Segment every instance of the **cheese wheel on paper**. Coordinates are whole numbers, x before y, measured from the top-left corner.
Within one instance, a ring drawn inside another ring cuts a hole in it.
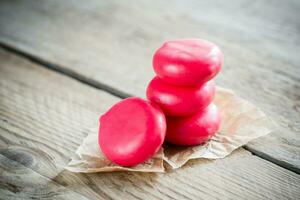
[[[148,99],[154,102],[159,105],[166,115],[171,116],[184,116],[192,114],[196,112],[209,105],[212,101],[214,97],[216,89],[216,86],[213,80],[210,81],[198,86],[190,87],[182,87],[169,84],[163,81],[159,77],[155,77],[148,85],[146,94]]]
[[[142,163],[154,155],[159,149],[164,141],[166,130],[166,122],[165,117],[161,109],[153,103],[143,99],[135,97],[131,97],[117,103],[113,106],[103,115],[99,118],[100,124],[98,142],[103,154],[114,163],[124,166],[133,166]]]
[[[167,128],[166,141],[172,144],[179,145],[187,146],[192,145],[198,145],[203,143],[210,139],[219,130],[221,123],[221,118],[220,113],[216,105],[212,103],[209,106],[193,115],[185,117],[167,117]]]
[[[221,70],[223,62],[223,56],[218,46],[212,43],[205,40],[199,39],[183,39],[179,40],[174,40],[166,42],[156,51],[153,57],[153,68],[157,75],[165,81],[171,84],[183,86],[198,85],[207,81],[211,79]]]

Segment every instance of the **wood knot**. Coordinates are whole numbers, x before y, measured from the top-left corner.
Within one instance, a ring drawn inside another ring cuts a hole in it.
[[[13,146],[11,146],[5,149],[0,149],[0,154],[2,154],[5,158],[4,160],[4,158],[0,160],[1,165],[11,171],[12,170],[20,170],[25,167],[28,168],[32,168],[36,166],[37,164],[37,162],[35,160],[35,153],[31,150],[26,148]]]

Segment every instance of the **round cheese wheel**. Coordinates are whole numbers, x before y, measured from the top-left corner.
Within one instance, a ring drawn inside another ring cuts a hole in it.
[[[119,102],[112,107],[103,115],[99,118],[100,124],[98,142],[103,154],[114,163],[124,166],[133,166],[142,163],[154,155],[159,149],[164,141],[166,130],[166,122],[164,114],[158,106],[153,103],[143,99],[135,97],[131,97]]]
[[[214,81],[210,81],[198,86],[190,87],[181,87],[169,84],[163,81],[159,77],[155,77],[148,85],[146,94],[148,99],[154,102],[159,105],[166,115],[171,116],[184,116],[189,115],[198,111],[205,107],[211,103],[214,97],[216,88]]]
[[[167,117],[167,128],[166,141],[172,144],[179,145],[198,145],[203,143],[210,139],[219,129],[221,124],[221,118],[220,113],[218,109],[215,104],[210,104],[209,106],[193,115],[185,117]]]
[[[197,85],[205,82],[213,78],[221,69],[223,62],[223,56],[218,46],[210,42],[204,40],[198,39],[184,39],[180,40],[176,40],[165,42],[155,53],[153,57],[153,66],[155,71],[157,75],[165,81],[172,84],[184,86],[193,85]]]

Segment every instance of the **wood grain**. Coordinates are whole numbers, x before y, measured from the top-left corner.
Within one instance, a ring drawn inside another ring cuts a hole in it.
[[[63,169],[76,149],[88,132],[90,127],[97,125],[99,114],[120,99],[109,94],[47,69],[0,49],[0,154],[6,158],[0,161],[5,166],[11,162],[15,162],[22,165],[22,176],[18,176],[18,168],[2,169],[1,174],[1,196],[12,198],[30,197],[43,198],[44,192],[54,194],[53,199],[60,197],[69,199],[69,195],[76,200],[78,193],[89,199],[237,199],[296,199],[300,194],[300,176],[292,172],[253,155],[243,149],[239,149],[227,158],[214,161],[202,160],[193,161],[181,169],[160,174],[150,173],[124,173],[74,174]],[[29,194],[25,194],[27,190],[15,191],[10,188],[10,184],[19,185],[26,188],[26,183],[39,184],[42,189],[35,190],[29,185]],[[35,182],[30,182],[38,176],[45,177]],[[49,185],[44,184],[43,180],[49,180]],[[59,196],[65,193],[66,190],[66,196]]]
[[[90,1],[83,4],[76,1],[7,1],[3,0],[0,4],[0,42],[21,51],[39,61],[46,63],[51,67],[92,84],[123,96],[127,94],[144,96],[145,87],[154,74],[151,67],[151,58],[154,50],[160,46],[163,41],[174,38],[197,37],[208,39],[219,45],[225,54],[225,65],[223,71],[217,78],[217,83],[222,86],[230,88],[243,97],[254,103],[279,124],[278,130],[269,136],[250,143],[247,148],[258,155],[300,174],[300,145],[299,132],[300,128],[299,117],[300,98],[299,75],[300,29],[299,1],[290,0],[286,1],[275,0],[271,3],[267,1],[234,0],[229,3],[225,1],[198,1],[190,0],[185,2],[174,0],[166,2],[158,1],[136,1],[131,3],[116,1]]]
[[[42,176],[30,168],[26,167],[31,161],[23,157],[18,157],[22,160],[14,161],[9,159],[5,156],[2,155],[3,151],[1,151],[0,158],[0,199],[7,200],[12,199],[16,200],[18,199],[22,200],[37,199],[44,199],[42,200],[50,199],[54,199],[87,200],[87,198],[64,187],[58,184],[47,178]],[[15,157],[16,155],[12,155],[12,152],[6,151],[5,153],[10,157]],[[19,155],[24,155],[21,151]]]

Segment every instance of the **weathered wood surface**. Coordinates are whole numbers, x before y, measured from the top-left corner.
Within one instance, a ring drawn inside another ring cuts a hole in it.
[[[124,173],[73,174],[63,169],[76,149],[91,127],[97,126],[97,118],[100,113],[119,99],[109,94],[47,69],[4,51],[0,49],[0,161],[1,165],[0,182],[0,198],[9,199],[35,198],[90,199],[296,199],[300,194],[300,175],[285,169],[251,154],[243,149],[239,149],[227,158],[214,161],[200,160],[191,162],[181,169],[164,174],[148,173]]]
[[[75,1],[21,1],[1,0],[0,5],[0,42],[50,64],[55,68],[97,86],[121,95],[127,94],[144,96],[145,87],[154,74],[151,67],[151,58],[154,51],[163,41],[174,38],[195,37],[205,38],[219,44],[225,55],[225,64],[223,72],[218,76],[217,81],[219,85],[233,89],[241,96],[256,104],[279,124],[278,130],[271,135],[250,143],[247,148],[258,155],[299,173],[300,169],[299,109],[300,105],[299,95],[300,53],[300,28],[299,1],[290,0],[286,1],[274,0],[271,4],[268,0],[258,1],[245,0],[239,1],[186,1],[134,1],[129,3],[125,1],[89,1],[84,3]]]
[[[5,151],[1,148],[0,159],[0,199],[6,200],[13,199],[20,199],[24,200],[35,199],[58,199],[87,200],[89,199],[63,186],[58,184],[51,180],[39,174],[33,170],[27,167],[27,166],[31,160],[25,160],[29,157],[22,157],[22,155],[27,155],[19,151],[17,155],[16,152]],[[13,159],[18,158],[18,161],[11,160],[7,157],[12,157]]]

